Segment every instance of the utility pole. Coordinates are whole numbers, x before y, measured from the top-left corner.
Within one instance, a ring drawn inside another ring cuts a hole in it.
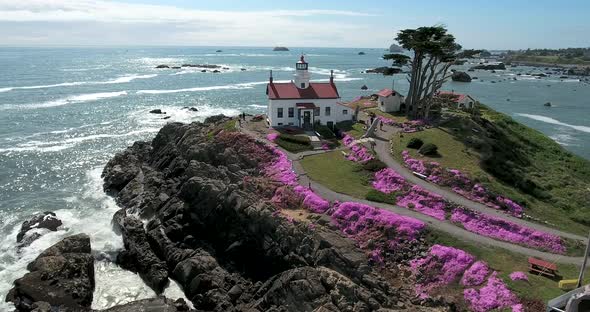
[[[580,272],[577,287],[578,288],[582,286],[582,282],[587,261],[589,252],[590,250],[590,233],[589,235],[587,245],[585,251],[583,263]]]

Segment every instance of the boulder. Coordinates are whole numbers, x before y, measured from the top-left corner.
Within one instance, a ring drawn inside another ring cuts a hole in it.
[[[288,51],[290,50],[286,47],[281,46],[277,46],[273,48],[273,51]]]
[[[51,212],[44,212],[42,213],[36,214],[30,217],[29,220],[24,221],[19,232],[16,238],[18,244],[23,247],[27,246],[35,240],[41,236],[41,234],[37,232],[33,232],[29,233],[29,231],[36,229],[46,229],[50,231],[57,231],[58,227],[62,225],[62,221],[57,218],[55,213]]]
[[[184,300],[180,298],[176,300],[172,300],[164,297],[158,297],[156,298],[152,298],[134,301],[129,303],[112,307],[101,311],[104,312],[130,312],[147,311],[170,312],[175,312],[188,311],[190,310],[187,304]]]
[[[182,67],[178,66],[174,66],[170,68],[174,69],[179,69]]]
[[[221,50],[216,50],[217,53],[224,52]]]
[[[364,84],[361,88],[361,90],[368,90],[368,87],[365,85]]]
[[[452,81],[465,82],[471,82],[472,78],[467,73],[460,71],[455,71],[452,75],[451,77]]]
[[[150,110],[149,113],[156,114],[166,114],[166,112],[164,112],[160,109],[152,109],[154,110]]]
[[[122,267],[133,272],[137,272],[150,288],[152,288],[157,294],[161,294],[168,282],[168,272],[166,263],[159,258],[150,247],[144,227],[143,222],[137,218],[132,216],[126,216],[120,221],[114,221],[122,223],[120,224],[125,250],[121,251],[117,257],[117,263]]]
[[[552,106],[551,102],[547,102],[543,105],[547,107],[551,107]]]
[[[369,69],[364,72],[369,73],[380,73],[384,75],[391,75],[396,74],[401,72],[401,68],[393,67],[389,67],[386,66],[382,67],[378,67],[373,69]]]
[[[248,69],[244,68],[241,68],[241,71],[246,71]]]
[[[29,273],[14,281],[14,287],[7,297],[7,301],[12,301],[19,311],[29,311],[36,309],[43,311],[49,303],[52,310],[63,310],[70,309],[76,311],[89,309],[92,302],[95,283],[94,276],[94,259],[91,253],[90,237],[85,234],[79,234],[66,238],[45,250],[32,262],[27,267]]]
[[[211,72],[215,73],[220,73],[220,71],[216,69]]]
[[[171,67],[168,65],[158,65],[154,68],[158,69],[162,69],[169,68]]]
[[[506,68],[504,63],[500,63],[496,64],[481,64],[470,68],[473,69],[492,70],[505,70]]]
[[[365,52],[361,52],[363,51],[359,52],[358,51],[358,55],[365,55]]]

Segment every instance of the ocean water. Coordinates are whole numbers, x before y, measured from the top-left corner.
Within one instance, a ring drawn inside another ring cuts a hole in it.
[[[289,52],[274,52],[268,48],[205,47],[145,48],[0,48],[0,241],[0,312],[10,308],[3,300],[13,280],[26,272],[25,266],[43,250],[65,236],[81,232],[91,234],[93,251],[97,254],[111,255],[122,247],[122,239],[111,231],[110,220],[117,207],[113,200],[102,192],[101,169],[115,153],[137,140],[150,140],[165,122],[176,121],[186,122],[199,121],[214,114],[263,113],[266,105],[265,88],[269,72],[273,70],[275,80],[291,80],[300,53],[305,53],[314,80],[328,80],[331,68],[335,73],[335,80],[343,100],[373,93],[394,83],[395,89],[403,93],[407,91],[408,84],[403,74],[392,77],[361,73],[364,69],[388,65],[381,57],[385,49],[294,48]],[[448,82],[444,89],[468,93],[477,99],[548,135],[575,153],[590,159],[590,85],[574,79],[560,79],[556,76],[538,79],[525,74],[547,71],[528,67],[517,67],[494,73],[481,71],[469,73],[480,78],[471,83]],[[96,263],[97,285],[93,307],[102,308],[155,295],[136,275],[122,270],[109,262]],[[54,211],[65,222],[62,230],[44,235],[30,246],[16,251],[16,234],[26,216],[46,210]],[[230,68],[219,73],[202,73],[200,68],[154,69],[159,64],[178,66],[185,63],[221,65]],[[173,282],[165,294],[173,298],[183,295]],[[155,108],[161,108],[169,119],[148,112]],[[198,112],[188,111],[185,106],[196,107]],[[542,106],[546,101],[554,104],[550,108]],[[367,85],[370,90],[360,91],[362,85]],[[357,55],[362,50],[367,55]],[[467,65],[456,68],[466,69]]]

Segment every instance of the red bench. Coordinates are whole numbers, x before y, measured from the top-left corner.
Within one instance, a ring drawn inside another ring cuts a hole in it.
[[[542,275],[546,275],[551,277],[555,277],[556,275],[557,269],[557,265],[543,260],[531,257],[528,258],[529,267],[529,271],[538,273]]]

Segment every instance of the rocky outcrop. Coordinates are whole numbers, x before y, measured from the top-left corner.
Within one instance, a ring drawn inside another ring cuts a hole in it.
[[[569,75],[580,76],[590,76],[590,67],[572,67],[567,70],[567,74]]]
[[[157,298],[145,299],[131,302],[126,304],[113,307],[102,311],[105,312],[130,312],[147,311],[170,312],[175,312],[188,311],[190,310],[186,303],[183,299],[179,299],[174,301],[163,297],[159,297]]]
[[[160,64],[162,65],[158,65],[154,68],[159,69],[167,69],[171,67],[168,65]]]
[[[361,51],[362,52],[358,52],[358,55],[365,55],[365,52]]]
[[[373,69],[369,69],[364,72],[369,73],[379,73],[385,75],[391,75],[396,74],[401,72],[401,68],[391,67],[383,66],[385,67],[378,67]]]
[[[214,64],[183,64],[180,66],[185,67],[194,67],[211,69],[215,69],[222,68],[222,66]]]
[[[491,70],[505,70],[506,68],[504,63],[500,63],[496,64],[482,64],[469,68],[472,69]]]
[[[73,311],[85,310],[89,309],[92,302],[95,283],[94,276],[94,259],[91,254],[90,238],[85,234],[78,234],[64,239],[44,251],[32,262],[27,267],[29,273],[14,281],[14,287],[9,293],[6,299],[14,303],[18,311],[30,311],[37,308],[40,310],[50,305],[52,310],[64,310],[69,309]]]
[[[149,113],[156,114],[166,114],[166,112],[164,112],[160,109],[152,109],[154,110],[150,110]]]
[[[280,46],[276,46],[278,47],[274,47],[273,50],[274,51],[288,51],[290,50],[286,47]]]
[[[404,51],[404,50],[401,46],[394,44],[392,44],[389,48],[389,52],[394,53],[399,53]]]
[[[451,77],[452,81],[465,82],[471,82],[472,78],[467,73],[460,71],[454,71]]]
[[[137,272],[155,291],[160,291],[166,275],[178,282],[197,310],[215,311],[368,311],[405,305],[412,306],[410,290],[393,287],[370,266],[366,256],[350,239],[343,237],[330,222],[318,222],[313,226],[305,222],[291,222],[271,200],[278,185],[264,176],[264,165],[275,157],[264,144],[246,135],[225,130],[224,126],[230,119],[220,115],[207,118],[204,123],[170,123],[163,127],[151,143],[138,142],[109,161],[103,172],[105,190],[114,195],[117,202],[123,209],[114,216],[113,223],[124,239],[125,249],[117,260],[121,265]]]
[[[16,239],[19,247],[24,247],[29,245],[35,240],[41,236],[42,234],[34,230],[39,229],[45,229],[51,231],[57,231],[58,227],[62,226],[62,221],[57,218],[55,213],[51,212],[45,212],[33,215],[28,221],[24,221],[18,234],[17,235]]]

